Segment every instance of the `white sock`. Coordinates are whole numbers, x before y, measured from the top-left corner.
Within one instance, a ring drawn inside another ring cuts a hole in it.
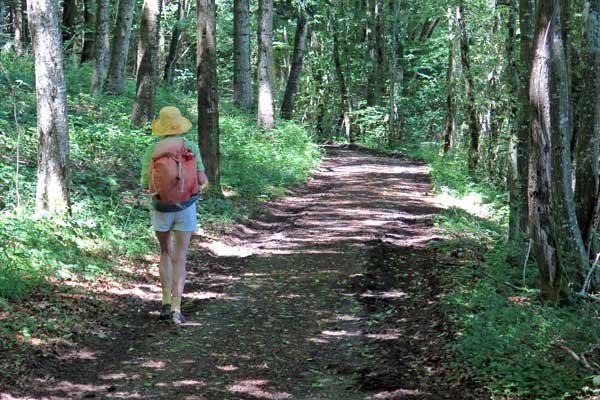
[[[163,305],[172,303],[171,302],[171,298],[172,292],[171,288],[162,288],[162,303]]]
[[[181,313],[181,301],[182,297],[172,296],[172,302],[171,300],[172,307],[172,311],[175,312]]]

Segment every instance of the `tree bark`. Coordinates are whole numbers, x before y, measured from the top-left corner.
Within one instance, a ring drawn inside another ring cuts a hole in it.
[[[4,0],[0,0],[0,52],[4,47],[5,40],[4,36],[5,26],[6,6]]]
[[[250,29],[249,6],[249,0],[234,0],[234,65],[233,88],[233,101],[236,106],[250,111],[253,105],[252,80],[250,53]]]
[[[23,54],[24,28],[24,18],[23,11],[24,9],[21,0],[13,0],[12,7],[12,32],[14,43],[14,48],[15,56],[19,57]]]
[[[28,16],[35,60],[36,89],[37,101],[38,163],[36,197],[36,207],[39,212],[66,213],[69,208],[69,143],[66,102],[66,86],[64,76],[64,61],[58,9],[55,0],[28,0]]]
[[[117,95],[122,94],[124,90],[125,72],[128,55],[134,11],[136,0],[120,0],[119,5],[112,43],[110,62],[105,86],[107,92]]]
[[[296,32],[294,39],[294,46],[291,65],[281,109],[281,114],[282,118],[288,120],[292,119],[296,95],[303,63],[304,53],[306,45],[306,36],[308,20],[305,15],[300,15],[297,20]]]
[[[389,112],[388,132],[386,140],[388,145],[392,146],[400,140],[401,121],[398,104],[397,103],[398,93],[401,89],[403,85],[403,75],[404,73],[402,60],[398,53],[402,53],[403,44],[402,42],[403,38],[400,29],[400,8],[397,0],[389,0],[388,6],[392,21],[389,57],[390,82],[389,105]],[[397,61],[400,57],[400,63]]]
[[[449,6],[447,11],[448,21],[448,65],[446,75],[447,96],[446,97],[446,115],[443,144],[443,150],[446,155],[454,145],[456,136],[457,124],[456,120],[457,116],[456,97],[457,96],[456,89],[456,42],[455,34],[456,30],[455,11],[455,6]]]
[[[352,130],[351,117],[352,108],[346,85],[339,54],[339,43],[337,27],[334,26],[333,37],[333,51],[334,63],[342,101],[342,105],[343,123],[346,137],[349,143],[353,143],[354,139]]]
[[[572,169],[570,155],[570,138],[571,132],[569,84],[567,76],[567,64],[561,32],[559,0],[552,0],[545,2],[539,2],[536,29],[535,55],[532,67],[530,87],[530,96],[532,116],[532,140],[529,170],[529,220],[536,261],[540,272],[542,297],[549,300],[556,300],[568,293],[568,284],[577,280],[582,281],[589,264],[576,219],[571,182]]]
[[[178,0],[177,18],[177,22],[174,27],[173,30],[169,47],[169,51],[166,59],[163,77],[163,80],[170,84],[173,82],[173,75],[177,58],[177,54],[179,42],[184,31],[185,17],[186,19],[185,10],[185,0]]]
[[[534,0],[518,0],[520,35],[520,62],[518,72],[518,82],[514,82],[519,88],[517,93],[519,101],[518,113],[516,114],[517,126],[516,135],[511,137],[509,145],[510,168],[509,173],[509,224],[508,239],[515,242],[522,241],[528,234],[528,202],[527,198],[528,176],[529,141],[531,131],[529,91],[534,34],[534,27],[533,23],[535,11]]]
[[[470,173],[475,173],[479,160],[479,148],[480,128],[477,114],[474,90],[474,83],[471,70],[468,37],[464,15],[464,1],[460,0],[458,8],[458,25],[460,33],[461,63],[463,71],[466,97],[467,117],[467,123],[469,130],[470,143],[468,164]]]
[[[197,0],[197,71],[198,93],[198,139],[208,179],[214,191],[220,193],[220,159],[218,99],[216,56],[216,8],[214,0]]]
[[[158,71],[158,47],[162,0],[145,0],[143,6],[142,11],[139,42],[140,62],[138,69],[136,91],[136,98],[133,106],[132,115],[132,122],[134,126],[141,127],[152,120],[154,113],[154,102]]]
[[[585,77],[587,83],[581,87],[577,115],[578,126],[576,147],[575,151],[576,169],[575,199],[578,223],[581,229],[583,239],[589,258],[594,258],[594,248],[593,244],[599,216],[599,174],[598,161],[600,157],[600,0],[588,0],[585,5],[584,20],[584,34],[580,62],[580,76]]]
[[[258,0],[258,16],[259,20],[258,27],[258,112],[257,125],[265,129],[270,130],[275,127],[275,123],[273,97],[274,80],[273,69],[273,47],[272,43],[273,37],[273,32],[272,28],[273,24],[273,0]]]
[[[109,33],[110,25],[110,17],[109,0],[97,0],[96,23],[95,33],[94,58],[92,77],[91,94],[95,96],[101,94],[104,82],[104,77],[106,70],[108,61],[109,43],[110,37]]]
[[[93,9],[94,5],[94,0],[84,0],[84,24],[85,26],[83,47],[81,55],[81,63],[87,62],[93,60],[95,55],[94,50],[95,33],[96,21],[96,15]]]

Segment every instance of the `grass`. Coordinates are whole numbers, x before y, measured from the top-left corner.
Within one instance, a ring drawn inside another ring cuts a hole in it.
[[[0,252],[0,297],[18,299],[42,282],[49,275],[65,278],[75,275],[89,276],[100,273],[109,273],[122,256],[131,259],[149,252],[154,245],[145,207],[146,195],[138,186],[140,155],[151,139],[148,129],[132,129],[129,117],[135,90],[134,82],[127,81],[125,95],[92,97],[87,94],[91,72],[88,64],[78,68],[67,66],[69,129],[70,138],[72,215],[64,219],[49,217],[40,219],[34,216],[36,160],[36,130],[33,61],[28,57],[13,59],[5,51],[0,65],[1,95],[7,100],[0,105],[0,188],[3,194],[0,204],[0,237],[5,244]],[[282,123],[275,131],[267,133],[256,129],[252,116],[237,112],[232,106],[225,104],[221,119],[222,183],[229,196],[224,198],[209,195],[200,205],[204,223],[227,223],[246,216],[252,211],[252,204],[282,195],[289,187],[302,182],[319,161],[320,151],[305,128],[293,123]],[[157,108],[170,103],[179,107],[194,121],[195,117],[195,99],[168,88],[160,88],[156,100]],[[194,138],[198,133],[194,127],[187,137]],[[17,152],[19,156],[17,174]]]
[[[72,214],[64,217],[35,216],[35,195],[37,151],[35,87],[32,58],[28,57],[14,58],[6,51],[0,55],[0,95],[4,100],[0,105],[0,271],[0,363],[1,385],[21,379],[32,355],[51,354],[54,346],[64,346],[73,336],[93,328],[90,324],[103,313],[110,314],[115,300],[99,291],[107,279],[115,285],[130,278],[134,266],[149,265],[148,255],[156,253],[157,246],[149,221],[147,193],[139,187],[140,159],[143,151],[152,139],[148,128],[134,130],[129,124],[136,83],[127,80],[125,95],[91,97],[88,93],[91,72],[88,64],[77,68],[67,65],[68,117],[70,141]],[[284,122],[273,132],[268,133],[257,130],[253,117],[239,112],[225,102],[221,104],[221,151],[222,185],[228,196],[222,197],[208,194],[199,205],[200,223],[206,230],[248,217],[260,202],[280,196],[291,186],[301,183],[320,161],[320,151],[309,132],[297,124]],[[165,105],[177,105],[193,122],[196,118],[195,98],[171,88],[159,87],[156,99],[157,109]],[[198,133],[194,127],[187,137],[194,138]]]
[[[519,251],[506,243],[506,204],[503,196],[486,185],[467,182],[468,190],[460,190],[466,175],[463,162],[455,155],[443,156],[424,154],[431,167],[436,191],[443,198],[453,198],[462,208],[453,206],[436,219],[436,226],[453,239],[440,244],[440,252],[456,257],[453,273],[445,276],[446,293],[444,300],[457,331],[448,348],[456,357],[455,369],[464,372],[487,389],[491,399],[577,399],[600,394],[600,390],[594,388],[592,373],[584,369],[556,343],[562,342],[579,354],[600,342],[600,305],[596,303],[577,302],[564,306],[543,303],[539,299],[537,267],[531,257],[525,267],[510,262]],[[599,362],[598,353],[589,360]],[[461,198],[468,198],[469,202],[460,202]]]

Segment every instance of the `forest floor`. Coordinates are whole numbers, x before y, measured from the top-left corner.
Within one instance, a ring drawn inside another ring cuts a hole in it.
[[[61,295],[79,299],[89,326],[55,346],[54,350],[28,360],[28,373],[0,392],[0,399],[106,399],[121,398],[209,400],[246,399],[323,399],[340,400],[371,399],[477,399],[486,397],[471,383],[462,379],[461,371],[452,370],[452,361],[444,346],[455,334],[443,307],[441,278],[452,268],[450,257],[436,250],[432,242],[446,240],[434,229],[432,218],[443,209],[434,199],[426,165],[403,158],[386,157],[355,149],[332,147],[318,170],[306,184],[291,191],[287,197],[266,205],[262,213],[247,223],[234,226],[220,238],[210,241],[201,236],[195,237],[189,254],[187,286],[182,309],[189,321],[180,327],[157,320],[161,297],[155,257],[123,271],[118,287],[101,280],[95,283],[93,305],[74,286]]]

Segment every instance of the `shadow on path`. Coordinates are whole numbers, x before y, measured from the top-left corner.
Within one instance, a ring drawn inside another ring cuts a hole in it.
[[[136,284],[123,297],[136,299],[129,314],[120,318],[121,327],[108,329],[106,335],[86,338],[77,353],[41,362],[29,389],[0,395],[2,399],[138,398],[143,399],[329,399],[333,400],[473,398],[465,387],[450,382],[442,340],[446,322],[438,304],[440,291],[435,275],[441,270],[435,251],[426,246],[432,241],[442,239],[432,226],[432,217],[441,210],[433,201],[427,167],[412,160],[381,157],[349,149],[332,148],[320,168],[307,183],[282,200],[269,205],[263,214],[247,224],[236,226],[218,242],[202,243],[200,238],[189,260],[189,276],[182,310],[190,319],[181,329],[155,320],[160,298],[158,280]]]

